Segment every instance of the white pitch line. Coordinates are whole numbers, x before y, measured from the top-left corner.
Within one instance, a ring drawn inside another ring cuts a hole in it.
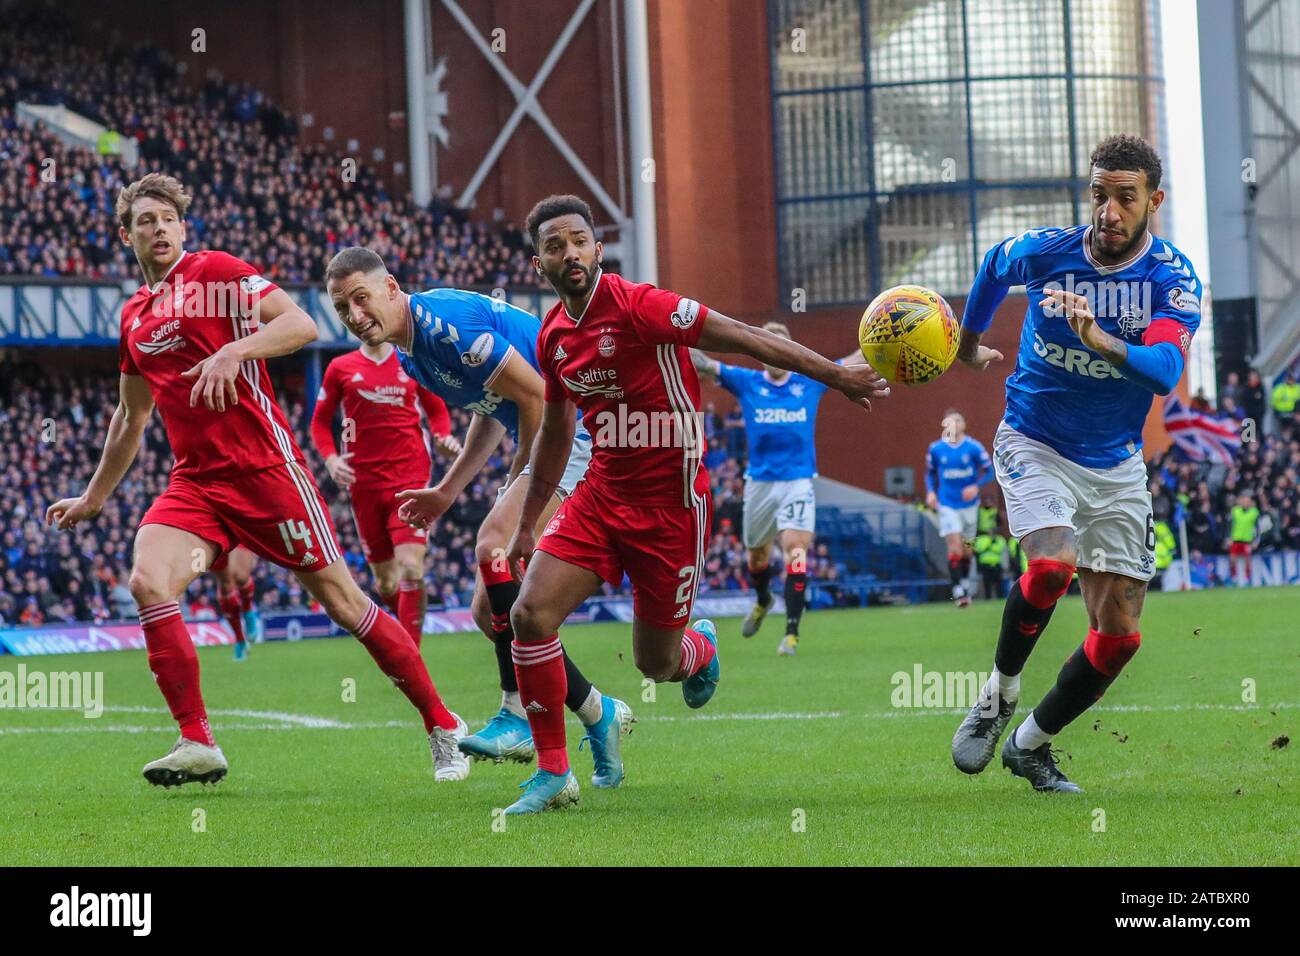
[[[243,717],[271,721],[308,727],[314,729],[348,729],[348,723],[329,718],[275,711],[265,711],[241,709],[210,709],[208,715]],[[103,708],[104,712],[127,713],[150,713],[167,714],[167,710],[163,708],[140,706],[108,706]]]
[[[905,717],[950,717],[966,714],[967,708],[900,708],[894,710],[856,714],[837,711],[823,712],[779,712],[703,714],[690,716],[666,715],[647,715],[636,718],[641,722],[763,721],[782,720],[798,721],[848,719],[884,720]],[[237,723],[218,725],[218,729],[231,731],[341,730],[409,729],[418,725],[415,721],[347,722],[329,718],[274,711],[261,711],[238,709],[217,709],[209,711],[210,716],[244,717],[262,721],[255,724]],[[1091,708],[1086,714],[1216,712],[1257,713],[1300,708],[1300,704],[1285,702],[1268,705],[1225,704],[1121,705]],[[0,727],[0,736],[22,734],[116,733],[158,733],[170,729],[165,725],[149,725],[99,724],[96,720],[86,719],[76,725],[55,727]],[[168,715],[166,708],[133,707],[106,707],[105,711],[145,714]]]

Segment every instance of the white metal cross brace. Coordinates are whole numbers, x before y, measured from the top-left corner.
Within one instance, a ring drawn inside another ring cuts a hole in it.
[[[441,0],[444,6],[470,37],[474,44],[501,77],[517,100],[517,104],[457,202],[462,209],[469,206],[525,114],[531,116],[610,216],[622,227],[629,223],[629,217],[611,197],[554,126],[538,102],[537,95],[596,0],[582,0],[546,57],[529,86],[525,87],[505,65],[455,0]]]

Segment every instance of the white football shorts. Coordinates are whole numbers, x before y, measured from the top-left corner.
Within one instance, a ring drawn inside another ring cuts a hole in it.
[[[1004,495],[1011,534],[1018,539],[1036,530],[1062,525],[1074,529],[1079,554],[1077,566],[1095,571],[1116,573],[1147,582],[1155,574],[1153,513],[1144,460],[1139,451],[1118,465],[1107,469],[1089,468],[1071,461],[1047,445],[1024,435],[1003,422],[997,428],[993,449],[995,473]]]
[[[815,531],[815,494],[812,477],[786,481],[767,481],[747,480],[744,487],[743,502],[743,543],[746,548],[753,549],[771,544],[782,530]]]
[[[976,538],[978,526],[978,502],[964,508],[953,508],[940,504],[938,509],[939,532],[942,537],[955,533],[960,533],[964,539],[968,540]]]
[[[584,477],[592,456],[592,440],[586,430],[579,426],[575,431],[570,455],[556,493],[562,500],[571,495],[578,482]],[[498,500],[503,496],[509,484],[504,482],[497,492]],[[527,464],[520,474],[526,475],[530,473],[531,464]]]

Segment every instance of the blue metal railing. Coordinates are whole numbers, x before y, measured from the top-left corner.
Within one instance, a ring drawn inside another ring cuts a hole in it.
[[[838,573],[834,579],[810,581],[814,599],[820,591],[829,591],[834,599],[850,593],[861,605],[878,598],[901,597],[912,603],[928,600],[930,589],[943,586],[947,579],[934,576],[926,558],[926,532],[928,519],[917,510],[901,507],[877,507],[847,508],[824,506],[817,509],[817,543],[826,545]]]
[[[115,345],[119,337],[121,307],[139,285],[130,281],[96,281],[81,279],[51,279],[32,277],[0,277],[0,346],[58,347]],[[327,349],[353,348],[355,341],[341,324],[328,297],[319,285],[289,283],[280,285],[316,322],[322,335],[310,348]],[[536,289],[470,287],[474,291],[502,299],[541,317],[557,300],[553,294]]]

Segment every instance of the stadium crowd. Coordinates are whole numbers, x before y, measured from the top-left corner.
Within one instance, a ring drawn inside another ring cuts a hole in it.
[[[79,45],[56,14],[26,12],[0,27],[0,275],[61,276],[137,280],[139,268],[118,239],[112,204],[122,185],[150,171],[170,172],[189,186],[195,201],[187,218],[191,247],[237,250],[278,282],[319,282],[332,254],[347,245],[368,245],[384,256],[400,282],[410,285],[533,287],[540,281],[529,263],[526,235],[511,223],[474,222],[441,195],[424,208],[404,197],[390,195],[369,166],[356,156],[355,182],[343,176],[344,149],[333,144],[300,144],[297,122],[248,85],[227,83],[213,72],[197,87],[165,53],[149,47]],[[65,106],[110,128],[97,149],[68,146],[42,126],[20,125],[16,108],[20,102]],[[120,153],[123,136],[138,143],[139,165],[125,169]]]
[[[1260,551],[1300,549],[1300,419],[1297,415],[1300,386],[1292,369],[1269,391],[1257,372],[1250,370],[1244,383],[1236,372],[1228,374],[1219,389],[1217,406],[1202,393],[1195,395],[1190,408],[1233,424],[1246,439],[1231,464],[1187,460],[1174,449],[1152,458],[1148,466],[1155,521],[1176,528],[1180,510],[1187,523],[1188,548],[1193,558],[1229,552],[1234,541]],[[1242,520],[1233,528],[1234,509],[1241,509]],[[1251,430],[1241,427],[1248,419],[1255,424]],[[1264,425],[1271,411],[1272,427]]]
[[[82,492],[94,471],[102,441],[118,399],[116,375],[59,375],[52,364],[42,368],[5,356],[0,365],[0,624],[33,624],[79,621],[98,622],[135,617],[135,603],[127,589],[135,527],[154,498],[164,490],[172,457],[160,419],[152,420],[136,462],[98,518],[64,534],[45,527],[44,508],[62,496]],[[514,449],[508,437],[480,476],[432,531],[426,561],[426,587],[432,608],[467,607],[472,596],[475,535],[508,468]],[[733,416],[732,425],[711,410],[707,423],[716,444],[711,459],[717,508],[702,590],[745,589],[744,552],[740,539],[743,463],[727,454],[727,446],[744,448],[740,424]],[[301,375],[274,374],[278,397],[331,510],[345,560],[364,586],[373,587],[345,495],[332,481],[308,436],[309,413],[302,396]],[[291,573],[262,560],[254,573],[256,601],[263,611],[311,608],[311,599]],[[186,594],[185,609],[190,618],[218,617],[215,580],[208,574],[197,579]],[[454,431],[462,437],[468,424],[467,412],[451,409]],[[836,573],[824,552],[819,565],[829,574]],[[435,457],[434,479],[446,466]]]

